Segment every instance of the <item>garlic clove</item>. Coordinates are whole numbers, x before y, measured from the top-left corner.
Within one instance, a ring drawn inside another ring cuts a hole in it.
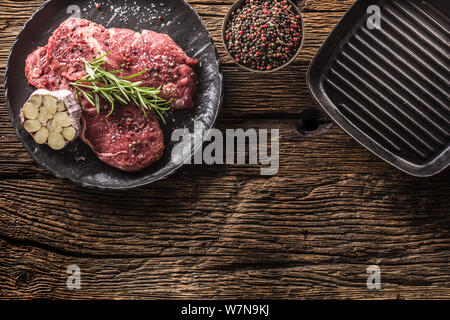
[[[57,112],[61,112],[66,110],[66,107],[63,100],[59,100],[57,103]]]
[[[25,118],[31,120],[37,119],[39,112],[40,103],[39,105],[34,103],[30,101],[31,102],[26,103],[23,108],[22,111]]]
[[[29,102],[36,106],[41,106],[43,102],[42,96],[40,95],[32,95]]]
[[[34,135],[34,139],[36,143],[41,144],[45,144],[47,141],[49,134],[49,132],[47,128],[45,127],[41,127]]]
[[[49,120],[53,118],[53,117],[50,113],[47,107],[41,107],[39,111],[39,113],[37,119],[42,123],[40,124],[45,125],[48,121]]]
[[[69,115],[68,112],[59,112],[55,114],[55,120],[59,123],[64,127],[68,127],[72,125],[72,120]]]
[[[72,141],[75,137],[76,134],[76,130],[72,127],[67,127],[69,128],[65,128],[62,130],[62,134],[65,139],[69,141]]]
[[[49,114],[49,115],[53,115],[56,113],[57,109],[57,100],[51,95],[45,95],[43,98],[43,107],[46,108]]]
[[[49,120],[46,126],[50,132],[62,133],[63,127],[54,119],[50,120]]]
[[[51,132],[48,137],[48,146],[55,150],[59,150],[63,149],[66,145],[66,142],[64,138],[60,133],[52,132]]]
[[[24,127],[27,132],[32,133],[36,132],[42,127],[41,123],[37,120],[28,120],[24,122]]]

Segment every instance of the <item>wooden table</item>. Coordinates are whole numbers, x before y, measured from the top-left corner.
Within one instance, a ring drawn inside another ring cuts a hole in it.
[[[351,5],[351,0],[309,0],[304,7],[306,38],[304,50],[292,66],[271,75],[256,76],[240,69],[226,57],[220,37],[222,19],[233,0],[191,0],[192,4],[207,24],[216,42],[223,64],[225,79],[225,98],[218,128],[280,128],[280,173],[273,177],[261,177],[258,166],[188,166],[167,179],[140,189],[126,192],[103,192],[82,188],[54,177],[34,162],[14,133],[5,105],[3,81],[0,96],[0,298],[268,298],[272,299],[361,298],[450,298],[450,170],[432,178],[421,179],[408,176],[380,160],[324,117],[318,130],[305,132],[299,122],[302,112],[318,108],[311,99],[305,81],[308,64],[327,35]],[[9,49],[24,23],[43,1],[20,1],[0,0],[0,72],[3,79]],[[71,291],[66,288],[67,268],[70,264],[81,267],[81,289]],[[378,265],[381,270],[381,290],[368,290],[366,269],[369,265]]]

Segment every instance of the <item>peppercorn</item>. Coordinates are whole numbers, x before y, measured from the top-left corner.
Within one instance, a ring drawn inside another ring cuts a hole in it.
[[[247,0],[230,15],[230,19],[227,22],[224,37],[226,47],[237,63],[241,64],[253,69],[260,70],[272,70],[286,63],[295,53],[298,49],[301,42],[299,38],[300,25],[299,21],[301,18],[286,1],[274,0]],[[280,53],[285,51],[285,55]]]

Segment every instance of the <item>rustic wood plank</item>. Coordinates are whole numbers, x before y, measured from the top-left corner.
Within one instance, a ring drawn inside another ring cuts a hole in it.
[[[201,298],[205,299],[218,298],[259,298],[320,299],[324,297],[339,299],[351,296],[366,299],[374,299],[387,298],[391,299],[448,298],[448,287],[441,275],[443,264],[421,262],[408,265],[394,264],[383,266],[383,289],[379,291],[370,291],[365,288],[366,275],[365,270],[366,266],[353,261],[347,264],[321,263],[320,258],[308,262],[308,254],[298,254],[296,262],[285,263],[286,255],[267,255],[265,263],[259,259],[258,269],[249,268],[244,261],[253,259],[244,257],[228,256],[217,259],[217,255],[134,258],[127,259],[117,258],[86,258],[72,257],[20,244],[12,244],[0,239],[0,259],[12,268],[0,271],[0,282],[4,284],[0,290],[0,299],[11,298],[71,298],[84,299],[88,298],[103,299],[118,298],[122,299],[149,298]],[[81,269],[81,290],[70,291],[65,287],[67,265],[77,264]],[[425,272],[432,276],[423,278]],[[247,255],[253,253],[249,252],[241,252]]]
[[[449,297],[448,267],[449,221],[447,196],[450,189],[445,178],[428,180],[417,189],[417,180],[393,173],[391,181],[382,176],[350,174],[337,176],[327,171],[310,176],[297,174],[267,178],[232,175],[220,168],[214,175],[197,170],[181,173],[164,182],[147,187],[139,191],[107,193],[82,189],[55,179],[8,180],[1,183],[0,239],[4,241],[1,262],[7,261],[9,272],[1,275],[3,295],[43,297],[111,297],[113,292],[121,297],[195,297],[210,298],[263,297],[268,298],[361,297],[406,298]],[[80,265],[87,279],[86,289],[71,293],[64,288],[65,267],[70,264]],[[365,268],[370,264],[379,264],[383,272],[383,291],[376,294],[365,289]],[[438,195],[432,186],[438,181],[445,187]],[[29,273],[32,280],[23,281],[23,272]]]
[[[276,129],[280,129],[280,174],[299,174],[303,175],[314,172],[333,170],[330,166],[335,167],[335,173],[351,171],[366,174],[384,170],[386,175],[397,173],[397,170],[392,168],[365,149],[336,126],[326,134],[312,137],[305,137],[297,131],[298,123],[296,119],[266,119],[252,120],[248,119],[244,122],[235,120],[227,121],[223,120],[218,123],[217,127],[223,131],[227,129],[241,128],[246,129],[251,128]],[[20,176],[27,177],[31,173],[46,173],[46,171],[35,164],[31,157],[19,141],[10,124],[4,129],[0,127],[0,177],[13,177]],[[251,169],[250,174],[259,173],[259,167],[244,166],[241,171],[245,172]],[[193,171],[186,168],[186,172]]]

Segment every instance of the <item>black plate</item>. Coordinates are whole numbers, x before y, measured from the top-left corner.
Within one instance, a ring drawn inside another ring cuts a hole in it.
[[[359,0],[354,4],[327,39],[311,63],[308,75],[308,85],[315,101],[348,133],[368,149],[396,167],[414,176],[431,176],[445,169],[450,163],[450,37],[449,24],[450,2],[438,0],[415,0],[405,1],[385,0],[369,1]],[[367,12],[369,5],[378,5],[381,10],[381,29],[368,30],[367,20],[370,15]]]
[[[24,26],[11,50],[8,62],[5,79],[6,99],[13,125],[21,141],[36,161],[57,177],[66,178],[84,186],[105,189],[128,189],[144,185],[166,177],[181,166],[179,161],[173,162],[171,156],[175,143],[170,142],[173,129],[187,127],[193,129],[193,121],[199,121],[206,132],[213,127],[221,107],[223,91],[223,79],[220,69],[220,61],[212,39],[206,27],[196,12],[183,0],[78,1],[50,0],[43,4]],[[175,112],[167,119],[167,125],[162,125],[165,137],[166,148],[163,158],[156,163],[138,173],[126,173],[111,167],[100,161],[89,148],[79,139],[62,152],[56,152],[45,146],[36,145],[31,137],[21,127],[19,115],[20,109],[35,89],[27,83],[24,73],[25,58],[39,46],[46,45],[49,37],[59,24],[68,18],[71,13],[108,27],[128,28],[137,31],[147,29],[168,34],[184,49],[187,55],[200,61],[196,70],[200,84],[196,99],[196,108],[192,111]],[[100,4],[100,11],[95,6],[96,2]],[[157,20],[160,15],[163,21]],[[200,143],[193,147],[198,148]]]

